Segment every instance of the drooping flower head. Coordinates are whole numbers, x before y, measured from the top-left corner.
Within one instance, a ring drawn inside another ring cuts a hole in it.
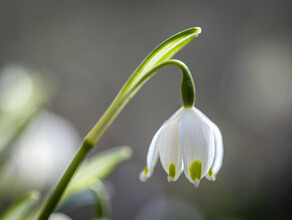
[[[221,132],[217,126],[205,115],[201,111],[194,107],[182,107],[167,120],[156,133],[149,147],[147,158],[147,164],[144,170],[140,174],[140,180],[145,181],[152,175],[159,156],[162,165],[168,176],[169,181],[176,181],[184,170],[185,175],[191,183],[198,187],[201,179],[206,176],[207,179],[214,180],[222,165],[223,153],[223,144]]]

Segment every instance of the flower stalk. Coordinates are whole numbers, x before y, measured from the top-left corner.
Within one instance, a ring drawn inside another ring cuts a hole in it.
[[[174,65],[180,68],[182,72],[182,82],[181,86],[182,98],[184,107],[188,108],[194,106],[195,96],[195,89],[192,76],[189,70],[185,64],[178,60],[170,59],[173,55],[201,32],[201,28],[190,28],[175,35],[168,39],[151,52],[145,60],[141,64],[128,80],[118,94],[106,111],[84,139],[83,143],[65,172],[50,195],[46,203],[37,219],[40,220],[46,220],[53,211],[75,172],[88,153],[98,141],[117,116],[129,101],[150,78],[160,69],[165,66]]]

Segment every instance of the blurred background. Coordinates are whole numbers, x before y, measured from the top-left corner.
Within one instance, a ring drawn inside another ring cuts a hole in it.
[[[287,0],[205,1],[188,0],[176,1],[159,0],[155,1],[32,1],[0,0],[0,147],[23,119],[29,119],[29,123],[15,143],[10,143],[17,149],[11,158],[1,158],[1,163],[6,160],[0,179],[0,200],[2,209],[19,194],[29,189],[47,190],[55,183],[77,148],[81,140],[106,109],[129,76],[146,55],[157,45],[170,36],[188,27],[197,26],[202,27],[202,34],[175,56],[185,62],[193,73],[197,92],[196,106],[212,119],[220,128],[223,135],[225,151],[223,165],[216,182],[202,181],[199,188],[195,188],[183,175],[175,183],[168,183],[166,175],[159,163],[152,177],[145,183],[141,183],[138,178],[139,172],[144,168],[148,147],[156,131],[165,120],[181,106],[180,89],[180,74],[175,67],[164,68],[145,86],[127,106],[105,134],[91,154],[119,145],[125,144],[133,147],[133,156],[106,179],[111,182],[112,216],[113,220],[186,219],[292,219],[291,208],[292,122],[292,2]],[[91,219],[92,206],[65,211],[73,219]]]

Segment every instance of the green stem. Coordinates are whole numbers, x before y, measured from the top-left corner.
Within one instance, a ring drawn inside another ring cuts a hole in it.
[[[160,69],[165,66],[170,65],[174,65],[178,67],[182,70],[182,82],[181,86],[182,98],[184,107],[188,108],[193,106],[195,102],[195,87],[193,79],[191,74],[187,66],[181,61],[175,59],[171,59],[163,62],[151,69],[137,82],[133,85],[129,84],[130,78],[123,87],[117,96],[113,101],[106,111],[88,134],[85,139],[89,141],[93,145],[95,145],[104,132],[124,107],[130,100],[149,79]]]
[[[183,74],[181,88],[182,96],[184,107],[191,107],[194,105],[195,97],[195,89],[193,80],[190,72],[186,65],[182,62],[178,60],[168,60],[161,63],[156,66],[148,71],[141,79],[134,84],[130,83],[132,78],[129,79],[103,115],[93,128],[91,130],[85,138],[83,143],[75,156],[73,160],[65,172],[52,193],[37,220],[46,220],[53,211],[68,184],[76,170],[87,154],[90,149],[95,145],[106,130],[128,102],[149,79],[161,68],[168,65],[174,65],[180,68]]]
[[[37,219],[42,220],[47,220],[50,215],[53,211],[64,191],[78,167],[85,157],[90,149],[93,148],[91,144],[85,140],[82,144],[79,150],[74,157],[72,161],[59,181],[57,185],[52,193],[48,199],[45,205]]]
[[[190,72],[186,64],[179,60],[175,59],[170,59],[158,65],[145,74],[136,84],[132,90],[131,89],[128,96],[132,97],[153,75],[155,75],[156,71],[157,71],[163,67],[168,65],[172,65],[176,66],[181,69],[183,76],[182,75],[181,89],[182,99],[184,107],[188,108],[194,106],[195,102],[195,96],[196,94],[194,81]]]

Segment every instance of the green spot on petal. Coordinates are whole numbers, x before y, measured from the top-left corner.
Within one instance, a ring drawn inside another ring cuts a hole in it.
[[[176,172],[175,168],[175,164],[173,163],[172,162],[169,166],[169,177],[173,179],[174,177],[175,179]]]
[[[211,176],[213,175],[212,171],[212,167],[211,167],[208,172],[208,175]]]
[[[143,171],[145,176],[146,174],[147,176],[148,172],[149,172],[147,167],[145,167]]]
[[[202,165],[201,161],[197,160],[195,160],[190,166],[189,168],[190,176],[193,181],[197,180],[195,179],[199,180],[201,179],[202,169]]]

